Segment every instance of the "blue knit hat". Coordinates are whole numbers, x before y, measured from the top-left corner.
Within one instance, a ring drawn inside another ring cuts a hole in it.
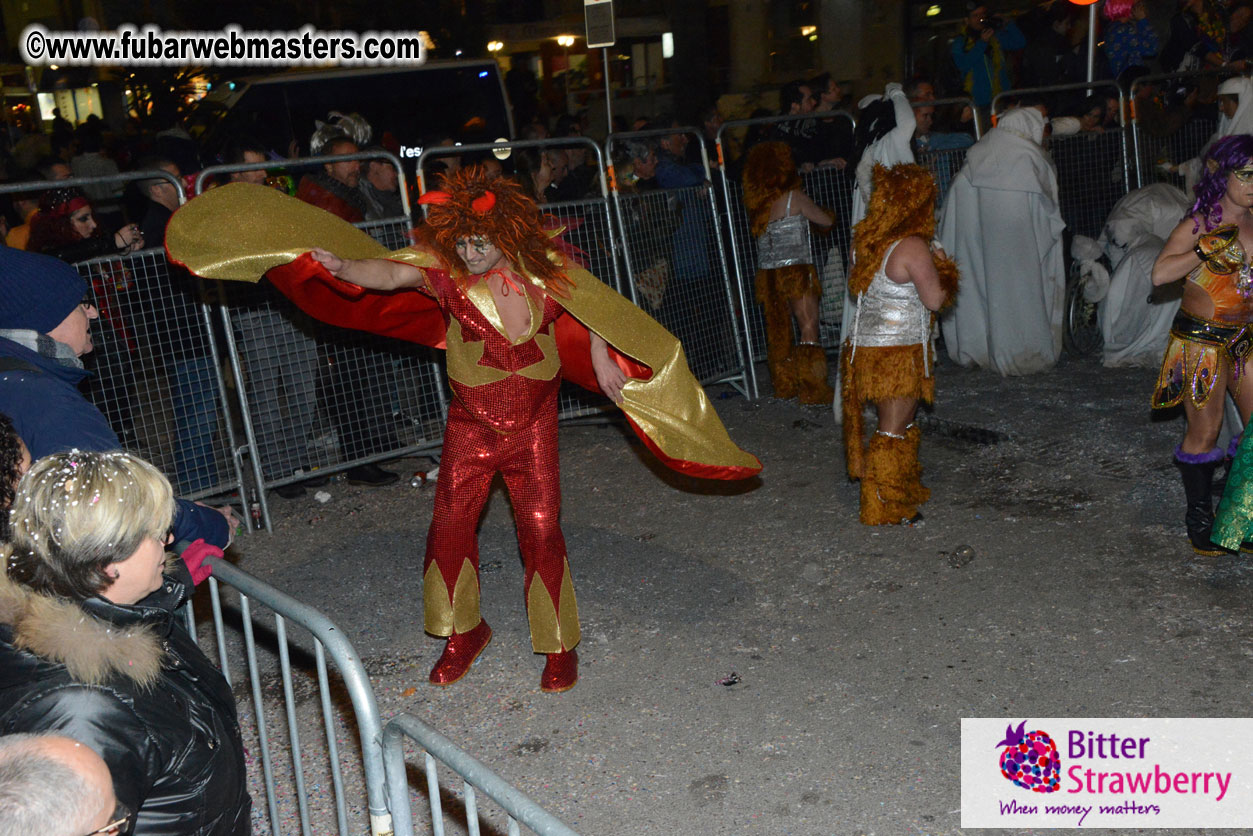
[[[57,258],[28,252],[0,245],[0,329],[14,329],[33,330],[45,334],[57,327],[84,298],[87,292],[87,284],[74,268]]]

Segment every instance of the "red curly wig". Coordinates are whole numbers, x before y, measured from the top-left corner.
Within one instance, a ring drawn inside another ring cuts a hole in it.
[[[742,176],[745,206],[749,215],[752,235],[756,237],[762,234],[768,224],[771,204],[790,191],[802,188],[791,148],[784,142],[772,141],[760,143],[752,147],[747,156]]]
[[[935,204],[937,189],[933,176],[926,168],[915,164],[899,164],[889,168],[876,164],[873,170],[873,187],[865,218],[855,226],[853,243],[855,262],[848,279],[848,291],[858,297],[866,291],[892,243],[906,237],[917,236],[929,242],[935,237]],[[948,258],[936,258],[935,263],[948,305],[955,296],[958,278],[957,264]]]
[[[526,195],[519,185],[508,179],[486,173],[481,167],[471,166],[445,175],[442,181],[443,190],[424,193],[420,202],[429,207],[426,222],[418,231],[419,239],[446,264],[457,281],[464,284],[468,281],[462,261],[456,252],[457,239],[483,235],[503,252],[510,262],[542,280],[547,290],[559,296],[567,296],[571,281],[564,271],[564,259],[550,260],[549,253],[553,252],[549,236],[543,229],[543,217],[535,201]]]

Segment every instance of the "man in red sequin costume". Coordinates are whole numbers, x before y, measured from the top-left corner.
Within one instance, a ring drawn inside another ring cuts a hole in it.
[[[448,176],[446,192],[429,192],[421,201],[431,207],[420,245],[434,252],[449,269],[426,269],[386,259],[346,260],[317,248],[312,256],[337,278],[375,290],[417,288],[435,299],[445,319],[448,375],[455,398],[450,405],[424,565],[425,630],[450,639],[429,677],[432,683],[444,686],[460,679],[491,639],[491,630],[479,613],[477,525],[495,474],[501,473],[512,500],[524,568],[524,589],[534,651],[548,655],[540,686],[544,691],[565,691],[576,684],[580,629],[564,538],[559,524],[560,494],[557,436],[557,396],[562,376],[552,322],[564,312],[558,300],[569,286],[564,272],[547,256],[551,241],[540,226],[540,214],[514,183],[469,170]],[[609,357],[605,341],[592,333],[592,365],[603,393],[618,402],[626,376]]]

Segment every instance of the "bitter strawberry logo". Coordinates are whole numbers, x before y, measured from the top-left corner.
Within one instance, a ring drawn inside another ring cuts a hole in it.
[[[1005,739],[996,745],[1005,747],[1000,754],[1000,769],[1006,779],[1019,786],[1034,792],[1051,793],[1059,790],[1060,772],[1060,759],[1057,747],[1050,735],[1040,730],[1025,732],[1025,719],[1015,730],[1011,724],[1007,726]]]

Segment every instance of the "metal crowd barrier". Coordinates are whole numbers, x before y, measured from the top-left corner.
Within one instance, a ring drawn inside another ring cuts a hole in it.
[[[1197,116],[1186,102],[1189,89],[1195,91],[1199,83],[1218,82],[1238,74],[1228,70],[1203,70],[1190,72],[1142,76],[1132,83],[1129,93],[1131,105],[1131,135],[1137,188],[1161,181],[1184,188],[1184,176],[1166,171],[1159,164],[1168,163],[1174,165],[1197,157],[1217,128],[1218,120],[1214,115]],[[1174,130],[1165,130],[1179,113],[1181,104],[1186,116]]]
[[[1063,135],[1053,134],[1050,151],[1057,170],[1060,213],[1071,232],[1097,238],[1113,205],[1129,190],[1133,162],[1126,124],[1126,94],[1111,80],[1003,91],[993,99],[992,110],[994,122],[1008,103],[1027,95],[1040,96],[1047,103],[1053,116],[1067,114],[1074,109],[1063,106],[1066,102],[1073,103],[1082,92],[1100,92],[1118,99],[1119,129]]]
[[[272,530],[267,490],[307,479],[312,473],[327,474],[378,461],[435,450],[441,445],[447,400],[438,353],[421,346],[316,322],[267,285],[257,286],[219,282],[223,329],[235,377],[246,443],[264,526]],[[403,215],[356,224],[393,250],[407,245],[410,226],[405,172],[398,158],[386,152],[378,151],[300,159],[282,165],[295,172],[335,161],[383,159],[397,168]],[[196,182],[197,194],[231,173],[275,168],[276,162],[212,166],[199,173]]]
[[[208,581],[212,631],[208,638],[216,651],[220,668],[236,695],[246,750],[259,753],[265,808],[272,834],[312,832],[314,823],[334,817],[340,836],[361,832],[360,787],[346,786],[342,766],[347,757],[361,757],[366,811],[372,836],[390,836],[392,828],[381,748],[382,726],[377,703],[362,661],[341,629],[320,612],[252,576],[223,559],[209,559],[214,571]],[[316,681],[317,705],[325,749],[303,735],[299,705],[311,703],[304,693],[311,675]],[[355,720],[360,754],[340,751],[337,721],[346,724]],[[332,788],[330,794],[320,793],[333,809],[320,808],[308,790],[311,783]],[[348,698],[352,716],[346,717],[335,695],[341,686]],[[200,638],[190,603],[185,613],[192,635]],[[293,651],[300,660],[312,663],[313,670],[292,668]],[[299,643],[288,638],[288,624],[301,628]],[[280,745],[286,749],[291,763],[280,763]],[[242,657],[244,671],[234,672],[231,665]],[[333,682],[328,671],[328,657],[338,677]],[[282,724],[270,721],[273,714],[282,712]],[[228,633],[226,624],[237,625],[241,631]],[[246,681],[247,700],[238,698]],[[268,672],[276,664],[277,684]],[[263,621],[262,608],[273,617]],[[349,820],[354,804],[358,815]],[[283,826],[293,819],[297,827]]]
[[[88,284],[100,316],[91,329],[95,348],[84,360],[96,373],[84,394],[103,412],[124,448],[154,463],[170,480],[179,496],[196,499],[240,490],[243,480],[240,465],[234,458],[235,438],[229,415],[228,401],[203,282],[179,270],[170,270],[163,248],[151,248],[133,253],[98,257],[74,265]],[[85,178],[2,185],[0,194],[35,193],[52,188],[163,179],[174,185],[183,203],[183,189],[179,179],[164,171],[143,171],[98,178]]]
[[[735,287],[724,247],[720,208],[711,184],[711,165],[699,130],[687,126],[612,134],[606,139],[606,151],[612,160],[616,146],[628,141],[641,141],[655,146],[655,140],[667,136],[684,136],[699,147],[701,162],[695,170],[678,161],[658,161],[656,190],[629,189],[614,176],[613,197],[623,240],[623,253],[630,298],[680,339],[693,374],[703,383],[727,382],[750,398],[755,394],[752,364],[745,349],[744,325],[738,313],[744,306],[735,296]],[[670,180],[670,186],[660,184],[663,179]]]
[[[338,832],[339,836],[368,832],[374,836],[411,836],[414,831],[402,736],[412,737],[426,750],[427,785],[433,811],[439,810],[440,790],[432,758],[438,758],[466,780],[466,815],[473,834],[478,832],[472,785],[497,801],[511,818],[511,833],[517,833],[515,818],[542,835],[577,836],[535,803],[417,718],[402,714],[385,728],[365,666],[343,630],[319,611],[265,583],[223,559],[209,559],[213,572],[207,583],[209,615],[201,621],[200,633],[191,603],[183,611],[189,631],[215,655],[236,697],[246,750],[260,758],[249,765],[250,774],[261,783],[266,797],[253,803],[264,810],[271,835]],[[442,815],[433,812],[431,834],[443,836]],[[344,766],[360,761],[361,777]]]
[[[820,305],[820,341],[827,350],[838,348],[851,237],[849,225],[856,160],[849,160],[845,167],[824,166],[802,174],[802,185],[809,198],[835,215],[834,227],[827,233],[815,233],[811,239],[814,261],[823,289]],[[756,242],[751,234],[751,225],[743,200],[742,181],[724,165],[719,172],[739,302],[745,312],[747,351],[755,363],[765,358],[765,326],[761,306],[755,301]],[[846,112],[839,111],[819,117],[814,114],[773,116],[756,119],[727,121],[720,127],[716,141],[720,160],[726,157],[730,131],[762,129],[784,123],[801,125],[822,118],[847,119],[851,130],[855,128],[855,119]],[[754,397],[757,392],[754,372]]]
[[[410,714],[402,714],[389,721],[383,732],[383,746],[396,836],[410,836],[414,833],[404,754],[404,742],[407,737],[422,747],[431,819],[430,832],[437,836],[444,836],[445,822],[437,764],[442,763],[461,778],[465,817],[471,834],[479,833],[480,817],[477,794],[481,792],[500,806],[507,813],[507,832],[513,836],[519,833],[519,822],[541,836],[578,836],[578,834],[478,761],[460,749],[430,726]]]

